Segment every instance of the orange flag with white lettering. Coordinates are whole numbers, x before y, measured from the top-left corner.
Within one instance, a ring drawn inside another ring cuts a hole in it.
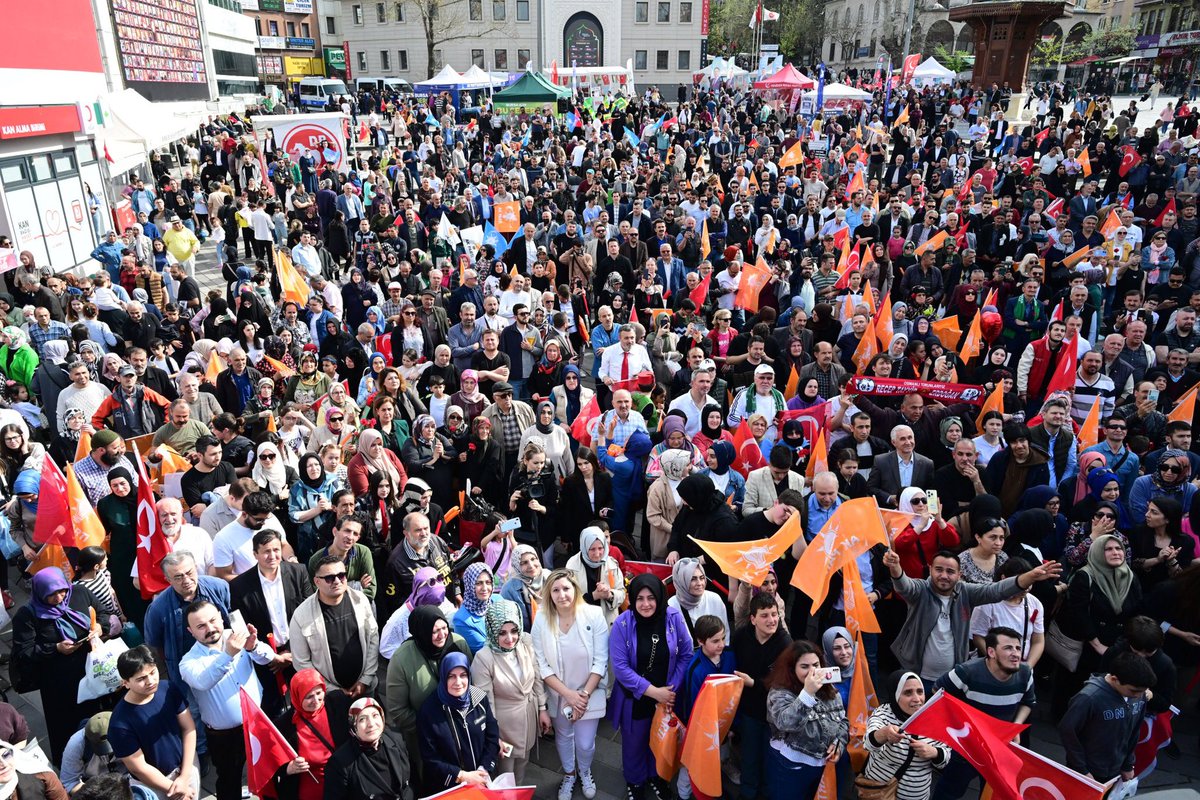
[[[42,548],[26,570],[31,576],[43,569],[49,567],[57,567],[61,569],[68,580],[72,580],[73,570],[63,547],[56,543],[47,543]]]
[[[873,327],[878,340],[881,351],[888,348],[894,335],[892,304],[889,293],[884,294],[883,300],[873,322]]]
[[[756,587],[761,587],[772,563],[781,557],[798,540],[802,533],[799,513],[792,513],[786,522],[770,538],[741,542],[725,542],[703,541],[689,536],[705,553],[717,563],[725,574]]]
[[[514,233],[521,227],[520,223],[518,203],[514,201],[494,203],[493,207],[495,214],[495,226],[498,231],[505,233]]]
[[[977,429],[982,430],[983,426],[983,417],[990,411],[996,411],[1002,414],[1004,413],[1004,396],[1003,382],[999,381],[983,405],[976,420],[976,425]]]
[[[813,614],[817,612],[828,593],[829,581],[832,575],[876,544],[887,544],[890,540],[874,496],[843,501],[803,553],[793,573],[791,584],[813,600]]]
[[[1195,384],[1176,402],[1174,409],[1168,415],[1168,421],[1184,421],[1192,424],[1194,418],[1197,394],[1200,389],[1200,384]]]
[[[803,138],[797,141],[782,155],[777,163],[781,169],[802,163],[804,158],[803,149]]]
[[[878,312],[874,294],[869,279],[863,281],[863,304],[867,306],[869,313],[868,320],[873,320]],[[863,266],[865,269],[866,263],[865,259],[870,253],[870,247],[864,249],[864,261]]]
[[[858,565],[856,561],[851,561],[843,567],[843,604],[845,608],[846,626],[856,636],[862,633],[881,633],[881,627],[867,597]]]
[[[867,330],[862,337],[852,357],[852,360],[856,368],[856,374],[865,374],[867,367],[872,359],[879,351],[877,339],[871,330]]]
[[[1089,447],[1096,445],[1100,439],[1099,430],[1100,408],[1102,404],[1102,397],[1098,395],[1094,397],[1092,405],[1080,429],[1078,436],[1078,446],[1080,452]]]
[[[702,794],[709,797],[721,797],[722,785],[720,747],[729,732],[744,688],[741,678],[731,675],[711,675],[704,681],[693,705],[681,755],[681,764],[688,769],[693,786]]]
[[[752,312],[757,312],[759,308],[759,293],[768,283],[771,277],[771,270],[760,257],[752,265],[748,263],[743,266],[739,283],[734,303],[735,307]]]
[[[813,800],[837,800],[838,796],[837,773],[836,766],[837,760],[826,762]]]
[[[1102,235],[1107,240],[1112,238],[1116,231],[1122,224],[1118,213],[1116,209],[1112,209],[1100,229]]]
[[[915,253],[918,257],[924,253],[931,250],[935,251],[940,250],[949,237],[949,234],[945,231],[940,231],[928,239],[916,248]]]
[[[702,226],[700,247],[702,259],[707,260],[711,252],[711,245],[710,241],[707,220],[707,216],[703,221]]]
[[[850,727],[850,736],[848,747],[852,765],[859,771],[865,763],[867,755],[863,742],[865,738],[867,723],[871,714],[879,704],[874,685],[871,677],[861,633],[854,633],[855,639],[855,669],[852,677],[846,712]]]

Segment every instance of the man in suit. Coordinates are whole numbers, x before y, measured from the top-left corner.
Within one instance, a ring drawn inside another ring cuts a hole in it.
[[[535,238],[536,228],[532,223],[526,223],[522,229],[522,236],[513,240],[509,248],[503,256],[503,260],[510,268],[515,267],[520,274],[530,274],[532,265],[537,255],[537,243]]]
[[[743,517],[747,517],[759,511],[763,511],[772,507],[783,491],[791,489],[799,493],[804,489],[804,478],[799,474],[791,470],[792,462],[792,453],[786,447],[776,447],[771,450],[768,465],[752,471],[747,478],[742,513]]]
[[[1070,213],[1070,226],[1074,233],[1078,234],[1082,228],[1083,222],[1087,217],[1098,215],[1098,205],[1094,195],[1095,183],[1087,180],[1080,189],[1080,193],[1070,199],[1068,206]]]
[[[892,429],[891,440],[895,452],[877,456],[867,485],[880,504],[896,509],[901,490],[912,486],[924,488],[932,486],[934,467],[932,460],[915,452],[916,440],[913,429],[907,425],[897,425]]]
[[[252,545],[257,567],[234,578],[230,584],[230,603],[233,611],[240,611],[245,622],[261,632],[263,639],[273,645],[279,656],[276,663],[269,666],[254,665],[263,689],[263,708],[269,716],[283,709],[284,699],[279,690],[279,682],[272,673],[282,673],[286,680],[294,674],[289,643],[289,621],[296,609],[314,590],[306,569],[298,563],[283,560],[282,539],[278,531],[263,528],[252,537]]]

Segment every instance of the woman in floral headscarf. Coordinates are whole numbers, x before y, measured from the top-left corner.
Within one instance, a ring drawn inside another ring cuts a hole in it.
[[[553,726],[546,707],[546,695],[530,635],[523,631],[521,613],[516,603],[505,599],[496,599],[488,608],[485,618],[487,645],[476,654],[470,669],[472,684],[486,693],[498,723],[501,740],[512,748],[509,754],[500,758],[497,772],[502,773],[512,772],[518,785],[523,783],[531,751],[540,733],[548,733]]]
[[[486,563],[478,562],[468,565],[463,574],[463,604],[453,616],[453,630],[464,638],[473,656],[486,644],[485,614],[493,599],[494,589],[494,580],[492,570]]]
[[[31,385],[32,378],[39,362],[39,358],[28,342],[28,336],[21,328],[9,326],[0,330],[0,341],[4,341],[4,345],[0,347],[0,372],[10,379],[22,384],[27,388]]]
[[[646,471],[647,480],[653,480],[662,474],[661,457],[670,451],[679,450],[689,455],[693,470],[698,471],[705,468],[704,456],[687,436],[685,430],[686,418],[679,411],[670,411],[664,418],[661,428],[662,440],[651,450]]]
[[[521,614],[522,630],[529,632],[532,628],[532,622],[541,599],[544,582],[548,572],[542,565],[541,556],[535,547],[525,544],[518,544],[514,549],[510,562],[509,578],[502,586],[501,597],[516,604]]]

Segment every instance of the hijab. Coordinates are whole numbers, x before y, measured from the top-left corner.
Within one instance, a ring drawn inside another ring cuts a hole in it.
[[[445,644],[440,648],[436,648],[432,641],[433,628],[439,620],[449,626],[442,612],[436,605],[419,605],[414,608],[409,617],[409,628],[413,641],[426,659],[441,660],[453,647],[452,635],[448,635]]]
[[[844,639],[851,645],[853,657],[848,667],[840,667],[843,681],[849,681],[853,676],[856,667],[857,645],[854,638],[846,628],[841,626],[833,626],[826,630],[822,637],[822,642],[826,664],[833,665],[837,663],[833,656],[833,646],[838,638]]]
[[[939,438],[943,446],[952,449],[954,445],[948,440],[948,433],[952,427],[957,426],[960,432],[960,438],[963,431],[963,425],[961,419],[956,416],[950,416],[943,419],[939,424]]]
[[[32,578],[30,604],[35,615],[39,619],[53,621],[64,638],[73,641],[90,630],[90,619],[69,606],[73,593],[73,587],[67,580],[62,570],[57,567],[47,567],[38,571]],[[65,589],[66,593],[61,603],[52,607],[46,601],[47,596]]]
[[[554,423],[554,406],[549,400],[542,400],[537,405],[535,413],[535,425],[537,430],[544,435],[551,435],[556,427]],[[551,413],[551,421],[545,424],[541,421],[542,415],[542,410],[548,408]]]
[[[663,443],[665,444],[672,433],[679,433],[684,435],[685,443],[683,447],[673,449],[683,450],[684,449],[691,450],[691,445],[686,433],[686,422],[685,418],[672,414],[668,414],[663,421],[661,429]]]
[[[922,533],[932,525],[933,519],[931,516],[923,520],[917,515],[914,509],[912,501],[916,496],[925,494],[924,490],[918,487],[907,487],[902,491],[898,505],[898,510],[907,514],[913,515],[910,523],[914,531],[918,534]]]
[[[420,606],[427,605],[436,607],[440,606],[445,599],[445,585],[436,569],[432,567],[421,567],[414,573],[412,586],[412,590],[406,603],[411,611]]]
[[[710,471],[718,476],[724,476],[728,474],[730,468],[736,457],[736,453],[733,444],[722,439],[715,440],[710,447],[710,452],[714,453],[717,464],[717,466]]]
[[[18,474],[13,484],[13,493],[18,495],[27,494],[40,495],[41,470],[25,469]],[[30,501],[21,498],[20,503],[31,514],[36,515],[38,510],[38,500]]]
[[[108,471],[106,478],[109,484],[114,480],[123,478],[127,481],[130,487],[130,492],[124,497],[116,498],[120,501],[128,506],[132,509],[136,508],[138,500],[132,473],[126,466],[117,466]]]
[[[320,459],[315,453],[305,453],[301,458],[299,464],[299,473],[300,479],[305,486],[316,491],[321,491],[326,483],[326,475]],[[307,464],[311,461],[315,461],[320,468],[320,475],[315,479],[309,477],[307,469]]]
[[[604,534],[599,527],[594,526],[590,526],[583,529],[580,534],[580,556],[585,565],[594,569],[602,567],[607,556],[607,544]],[[590,557],[588,552],[591,545],[598,541],[606,545],[605,553],[599,561],[593,561]]]
[[[1088,494],[1089,476],[1090,468],[1097,463],[1102,467],[1107,465],[1106,457],[1100,452],[1093,451],[1081,454],[1078,459],[1078,472],[1075,484],[1073,502],[1077,503]]]
[[[461,652],[455,651],[446,655],[442,660],[439,666],[439,681],[437,689],[437,695],[442,705],[449,709],[465,713],[470,704],[469,664],[467,656]],[[468,676],[468,689],[460,696],[456,697],[450,694],[447,688],[448,680],[452,671],[459,668],[464,669]]]
[[[476,382],[474,391],[469,394],[465,388],[465,382],[459,392],[465,402],[473,404],[485,399],[485,397],[479,390],[477,371],[472,369],[463,370],[460,376],[460,383],[466,379],[472,379]]]
[[[413,437],[424,443],[433,443],[436,439],[436,421],[430,414],[420,414],[414,422]],[[434,436],[430,439],[424,439],[423,434],[424,428],[428,425],[432,425],[435,431]]]
[[[1190,461],[1184,451],[1176,448],[1167,448],[1160,457],[1158,463],[1152,475],[1152,480],[1155,486],[1168,492],[1173,492],[1191,480],[1190,473]],[[1166,459],[1181,459],[1183,463],[1183,472],[1171,473],[1176,476],[1170,481],[1164,480],[1161,470],[1161,466]]]
[[[14,326],[7,326],[0,331],[9,341],[8,347],[14,351],[18,350],[28,345],[28,336],[21,328]]]
[[[672,580],[675,590],[675,596],[678,600],[681,607],[688,611],[695,610],[703,596],[703,592],[699,595],[692,594],[690,590],[690,582],[696,570],[702,568],[697,558],[680,558],[672,568]]]
[[[393,496],[399,494],[402,484],[398,471],[388,458],[386,448],[383,448],[383,453],[379,459],[372,458],[369,454],[371,445],[377,440],[382,443],[383,439],[382,434],[372,428],[365,428],[359,436],[358,455],[362,459],[367,468],[368,473],[382,472],[390,483]]]
[[[490,604],[485,617],[486,634],[488,647],[495,653],[501,655],[514,652],[516,647],[505,648],[500,644],[499,639],[504,625],[513,622],[519,635],[522,630],[522,616],[519,608],[513,601],[501,598]]]
[[[1106,562],[1104,554],[1105,545],[1111,540],[1120,543],[1119,539],[1110,533],[1096,538],[1088,548],[1087,563],[1079,570],[1088,574],[1093,584],[1108,601],[1113,609],[1120,613],[1134,579],[1134,575],[1127,561],[1118,567],[1111,567]]]
[[[527,544],[517,544],[510,559],[510,575],[519,579],[526,590],[535,596],[541,593],[544,583],[546,572],[544,568],[534,577],[524,575],[520,568],[521,561],[525,554],[532,553],[537,557],[540,565],[541,561],[541,554],[533,547]]]
[[[475,596],[474,587],[481,575],[486,572],[490,576],[494,578],[491,568],[484,562],[475,562],[465,569],[463,575],[463,606],[474,616],[483,616],[487,610],[488,606],[492,601],[491,597],[486,601],[481,601]]]
[[[315,668],[306,668],[297,672],[290,681],[288,689],[293,710],[292,719],[296,730],[299,755],[308,760],[310,765],[325,764],[332,753],[327,744],[333,744],[333,737],[328,720],[325,706],[312,714],[303,709],[303,701],[307,694],[317,687],[326,688],[325,680]]]
[[[64,364],[68,350],[68,342],[56,339],[45,342],[42,347],[42,355],[49,361],[54,364]]]
[[[704,406],[701,412],[701,418],[700,433],[714,442],[721,440],[724,429],[720,424],[714,427],[709,427],[708,423],[709,417],[711,412],[721,413],[721,407],[716,404],[709,404]]]
[[[665,587],[661,579],[650,573],[643,573],[634,577],[630,582],[627,593],[637,628],[642,629],[661,628],[665,620],[667,608]],[[656,602],[656,609],[654,614],[648,618],[641,616],[634,607],[637,596],[644,587],[652,592]]]
[[[263,442],[257,447],[255,464],[252,473],[252,478],[261,486],[272,494],[277,496],[288,488],[288,481],[285,467],[282,460],[282,455],[277,447],[270,442]],[[261,457],[264,453],[274,453],[276,457],[271,466],[265,467]]]
[[[898,670],[889,675],[886,680],[883,696],[897,718],[902,721],[907,720],[911,715],[901,710],[899,701],[905,684],[910,680],[914,679],[920,681],[920,677],[915,672]]]
[[[578,367],[573,364],[569,364],[563,368],[561,385],[566,401],[566,418],[573,421],[581,411],[581,398],[582,376]],[[565,378],[569,374],[574,374],[577,379],[575,390],[566,389]]]

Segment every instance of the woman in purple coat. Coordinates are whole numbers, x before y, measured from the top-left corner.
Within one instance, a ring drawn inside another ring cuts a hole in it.
[[[653,575],[641,574],[632,580],[628,589],[632,606],[615,620],[610,637],[610,655],[615,684],[609,703],[609,715],[614,727],[621,731],[623,772],[628,785],[627,796],[630,800],[652,800],[668,797],[669,785],[658,776],[649,743],[652,721],[657,703],[674,703],[676,689],[680,687],[693,653],[692,638],[681,612],[667,605],[663,582]],[[646,795],[647,782],[653,794]]]

